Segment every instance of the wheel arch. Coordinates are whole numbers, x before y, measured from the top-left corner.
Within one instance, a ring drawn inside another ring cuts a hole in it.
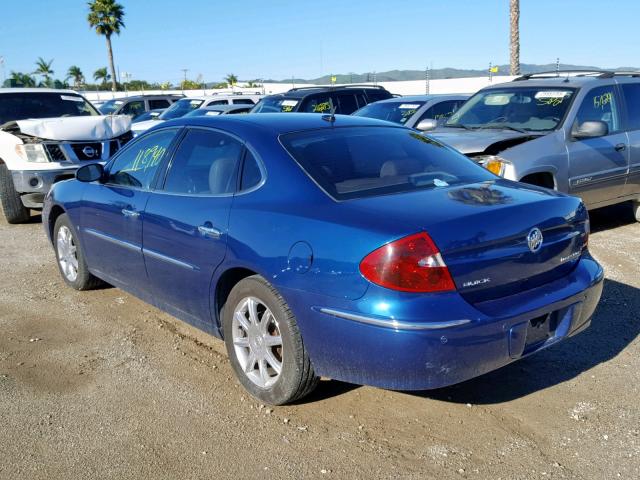
[[[234,286],[244,279],[254,275],[259,275],[259,273],[249,268],[240,266],[234,266],[226,269],[221,273],[215,285],[215,290],[213,308],[213,314],[216,328],[219,333],[221,338],[225,338],[222,326],[222,312],[230,293]]]
[[[520,182],[534,185],[557,190],[558,188],[557,180],[555,175],[553,171],[547,170],[540,170],[542,171],[529,172],[520,178]]]
[[[49,237],[53,243],[54,234],[54,230],[55,224],[60,215],[67,213],[60,205],[54,205],[51,209],[50,213],[49,213],[47,229],[48,229]]]

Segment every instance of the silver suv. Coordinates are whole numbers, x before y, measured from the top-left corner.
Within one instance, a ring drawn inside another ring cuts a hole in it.
[[[440,127],[430,132],[431,136],[457,149],[481,164],[491,171],[506,178],[551,188],[581,197],[590,209],[632,200],[636,217],[640,222],[640,72],[584,71],[567,72],[546,72],[521,76],[508,83],[499,84],[482,89],[472,97]]]

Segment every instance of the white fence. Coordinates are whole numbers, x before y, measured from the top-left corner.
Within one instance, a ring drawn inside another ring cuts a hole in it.
[[[490,81],[487,76],[463,78],[429,80],[429,93],[436,94],[473,93],[482,88],[489,85],[511,81],[515,77],[507,76],[496,76]],[[154,90],[119,92],[101,91],[88,91],[82,92],[90,101],[104,101],[125,96],[144,94],[154,94],[183,93],[188,96],[195,96],[233,93],[230,89],[200,89],[196,90]],[[402,95],[417,95],[426,93],[426,84],[425,80],[409,81],[379,82],[377,84],[383,86],[392,93]],[[293,87],[302,87],[313,86],[309,84],[275,83],[267,83],[260,87],[256,88],[235,87],[233,91],[249,94],[261,93],[269,94],[285,92]]]

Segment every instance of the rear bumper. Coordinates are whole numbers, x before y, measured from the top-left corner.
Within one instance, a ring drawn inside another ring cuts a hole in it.
[[[402,307],[403,317],[392,315],[380,315],[382,300],[369,292],[360,300],[352,302],[336,301],[337,305],[310,304],[307,296],[292,291],[283,293],[296,314],[304,341],[317,374],[352,383],[404,390],[433,389],[461,382],[496,369],[561,341],[585,329],[588,325],[602,293],[604,270],[586,253],[571,274],[547,285],[481,305],[471,306],[456,294],[442,294],[405,298]],[[527,339],[529,320],[546,318],[555,326],[547,339],[535,343]],[[394,310],[393,302],[402,303],[395,299],[385,306]],[[311,297],[313,303],[327,298]]]

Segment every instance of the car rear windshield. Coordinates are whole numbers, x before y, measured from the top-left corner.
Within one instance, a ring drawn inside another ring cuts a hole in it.
[[[90,104],[80,95],[68,93],[54,93],[50,92],[42,93],[38,92],[36,93],[8,93],[0,95],[0,125],[10,121],[41,118],[48,118],[70,116],[86,116],[99,114],[94,107]]]
[[[444,124],[448,127],[473,128],[503,128],[530,131],[548,131],[557,128],[564,117],[574,95],[574,89],[558,88],[511,87],[511,88],[493,89],[479,92],[471,98]]]
[[[251,113],[270,113],[291,112],[295,110],[299,103],[299,99],[294,99],[279,97],[265,97],[259,101],[251,111]]]
[[[182,117],[189,112],[199,108],[204,102],[204,100],[196,99],[181,99],[173,104],[164,111],[158,118],[164,120],[169,120]]]
[[[445,187],[494,179],[493,175],[464,156],[425,136],[405,128],[393,127],[337,127],[286,134],[279,137],[283,146],[310,177],[334,199],[341,200]]]
[[[419,108],[424,105],[425,101],[404,101],[390,102],[386,101],[384,102],[372,103],[362,108],[352,115],[373,118],[389,121],[394,123],[403,124],[416,113]]]

